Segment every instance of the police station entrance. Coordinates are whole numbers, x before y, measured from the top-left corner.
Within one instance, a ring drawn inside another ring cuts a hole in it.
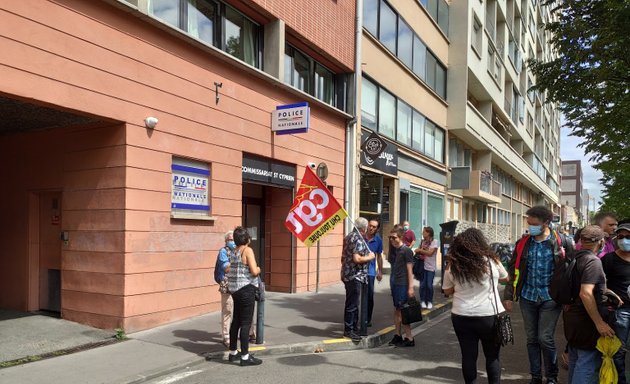
[[[247,228],[252,238],[251,247],[254,251],[257,261],[261,268],[267,290],[279,292],[295,292],[295,241],[290,232],[286,230],[284,223],[293,201],[296,169],[294,165],[279,162],[275,160],[251,155],[244,153],[242,171],[243,182],[242,193],[242,225]]]

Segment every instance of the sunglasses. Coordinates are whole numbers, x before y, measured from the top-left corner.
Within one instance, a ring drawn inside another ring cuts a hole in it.
[[[619,239],[630,239],[630,235],[617,235],[616,238]]]

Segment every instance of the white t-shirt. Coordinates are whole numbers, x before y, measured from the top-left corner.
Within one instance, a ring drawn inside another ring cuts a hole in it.
[[[496,294],[493,300],[493,290],[490,284],[490,274],[484,274],[481,283],[467,281],[463,284],[458,281],[451,273],[450,269],[445,270],[443,285],[443,289],[447,289],[454,288],[453,303],[451,312],[456,315],[476,317],[496,315],[495,304],[500,314],[505,310],[502,304],[497,284],[499,278],[505,278],[509,275],[501,263],[491,262],[493,277],[494,291]]]
[[[438,243],[437,239],[433,239],[430,243],[423,240],[421,244],[421,247],[429,249],[434,249],[432,255],[425,257],[424,262],[424,270],[434,272],[436,269],[436,262]]]

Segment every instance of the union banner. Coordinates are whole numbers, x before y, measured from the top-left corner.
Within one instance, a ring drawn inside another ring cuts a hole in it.
[[[285,221],[285,227],[291,232],[308,247],[320,240],[323,236],[332,231],[337,224],[342,223],[347,216],[346,212],[343,208],[337,201],[332,194],[310,167],[306,167],[304,176],[297,192],[296,197]]]

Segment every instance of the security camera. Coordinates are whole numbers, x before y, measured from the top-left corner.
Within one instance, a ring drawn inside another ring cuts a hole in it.
[[[317,165],[313,162],[309,162],[308,164],[309,168],[313,169],[314,171],[317,167]]]
[[[156,126],[158,122],[158,119],[150,116],[145,119],[145,126],[150,129],[154,129]]]

